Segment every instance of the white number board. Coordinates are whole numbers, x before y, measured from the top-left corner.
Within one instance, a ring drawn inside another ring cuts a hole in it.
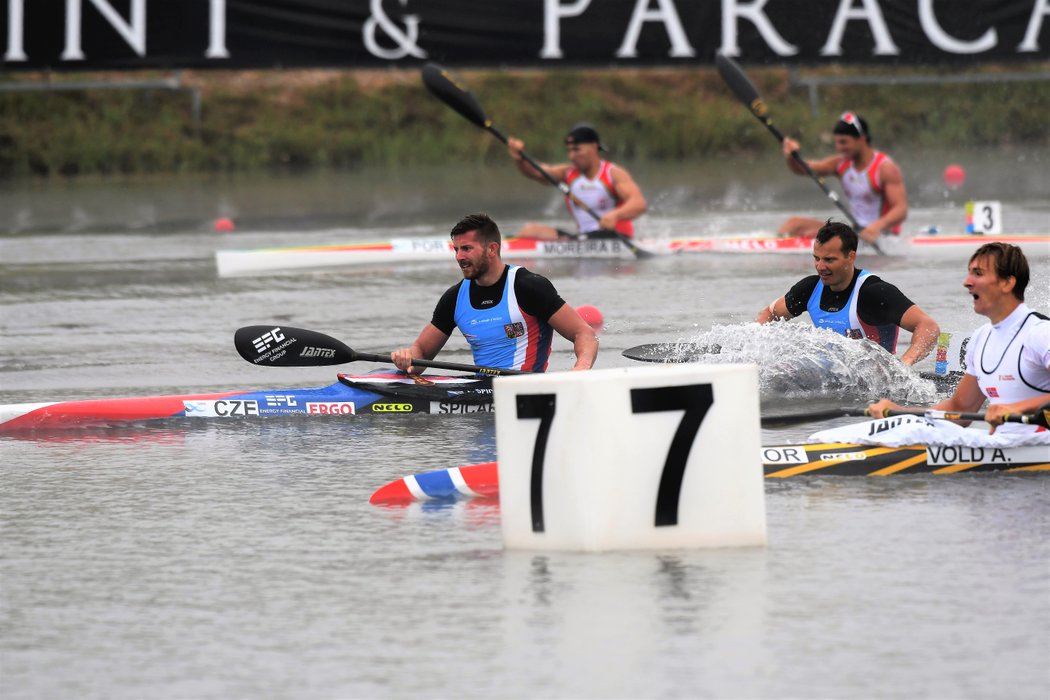
[[[496,378],[494,390],[503,543],[510,548],[591,551],[679,547],[765,545],[766,533],[757,368],[752,365],[680,365],[555,373]]]
[[[967,233],[1002,235],[1002,209],[1000,201],[971,201],[966,204],[967,225],[966,229]]]

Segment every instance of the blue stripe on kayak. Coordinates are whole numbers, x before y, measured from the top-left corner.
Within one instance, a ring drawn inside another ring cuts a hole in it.
[[[457,496],[458,492],[447,470],[439,470],[416,475],[415,476],[416,481],[422,491],[432,498],[447,498]]]

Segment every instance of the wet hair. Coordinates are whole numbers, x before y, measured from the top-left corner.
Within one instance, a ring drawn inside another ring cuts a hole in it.
[[[998,278],[1004,280],[1014,277],[1016,282],[1012,292],[1019,301],[1024,301],[1024,291],[1030,279],[1029,265],[1025,256],[1020,247],[1006,243],[998,242],[989,242],[981,246],[974,252],[969,261],[970,266],[977,258],[988,257],[992,260],[992,265]]]
[[[451,238],[476,230],[478,239],[484,246],[493,243],[502,244],[501,234],[495,221],[485,213],[476,213],[467,215],[454,225],[450,234]]]
[[[828,243],[832,238],[837,237],[840,239],[843,253],[847,255],[851,252],[855,252],[858,247],[858,237],[856,233],[848,224],[835,221],[829,218],[819,230],[816,235],[816,242],[822,245]]]

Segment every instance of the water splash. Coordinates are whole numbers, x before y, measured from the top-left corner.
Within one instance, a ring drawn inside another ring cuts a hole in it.
[[[759,367],[760,389],[764,398],[772,396],[837,398],[857,402],[884,397],[903,403],[926,404],[938,399],[934,384],[903,364],[872,342],[852,340],[827,330],[797,323],[782,322],[763,325],[755,324],[715,325],[711,329],[667,344],[666,349],[670,361],[700,361],[710,363],[753,363]]]

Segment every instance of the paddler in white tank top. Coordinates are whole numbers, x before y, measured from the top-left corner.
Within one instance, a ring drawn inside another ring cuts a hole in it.
[[[1027,260],[1019,247],[997,241],[980,246],[971,258],[963,285],[971,296],[975,312],[988,318],[989,322],[975,331],[967,347],[967,369],[951,397],[932,408],[954,412],[976,412],[988,401],[985,419],[992,427],[992,431],[1029,432],[1045,429],[1035,426],[1002,422],[1003,415],[1032,413],[1050,401],[1050,319],[1024,305],[1024,291],[1030,276]],[[885,409],[899,408],[896,404],[884,399],[869,407],[872,416],[882,416]]]
[[[542,169],[556,181],[568,184],[571,193],[601,217],[598,221],[566,196],[566,203],[575,220],[577,235],[544,224],[528,223],[514,235],[518,237],[545,239],[569,238],[580,236],[599,237],[602,231],[614,231],[621,235],[634,236],[633,221],[647,210],[647,202],[626,168],[602,159],[600,153],[606,150],[594,128],[587,124],[581,123],[574,126],[565,137],[565,144],[570,162],[557,164],[538,163]],[[550,182],[521,156],[525,143],[516,137],[508,137],[508,152],[521,173],[528,178],[549,186]]]
[[[897,234],[908,213],[907,195],[900,169],[888,155],[872,148],[870,132],[866,120],[852,112],[844,112],[833,128],[836,154],[822,159],[805,161],[816,175],[840,177],[850,212],[861,227],[857,234],[865,241],[875,242],[882,232]],[[787,220],[778,231],[780,235],[813,237],[823,224],[820,219],[796,216]],[[783,142],[783,154],[790,171],[800,175],[808,174],[792,155],[800,148],[799,141],[786,137]]]

